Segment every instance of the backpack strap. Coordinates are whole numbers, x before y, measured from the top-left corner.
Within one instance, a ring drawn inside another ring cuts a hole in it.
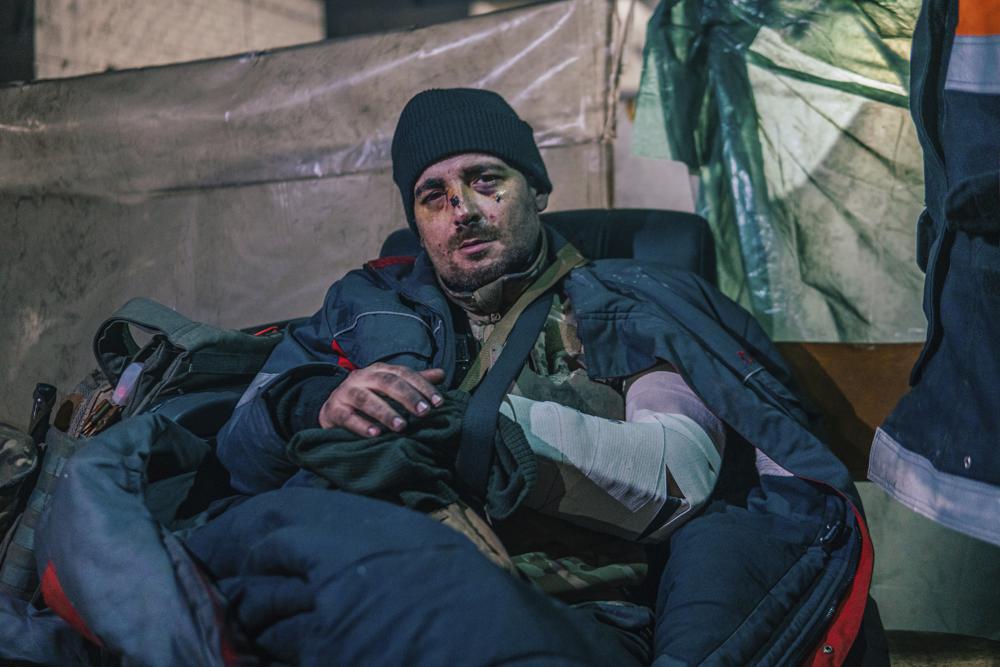
[[[132,326],[164,339],[181,352],[187,354],[184,372],[193,374],[238,375],[253,376],[265,362],[275,343],[273,338],[259,337],[233,330],[224,329],[193,321],[176,311],[150,299],[140,297],[129,301],[115,312],[99,328],[93,343],[95,356],[101,369],[112,384],[116,383],[127,366],[141,349],[128,329]]]
[[[191,320],[170,308],[146,298],[137,298],[129,301],[117,311],[99,328],[94,340],[94,353],[103,374],[115,389],[113,402],[122,408],[121,414],[126,417],[144,410],[153,402],[167,395],[188,392],[209,387],[244,385],[259,371],[279,338],[275,336],[256,336],[240,331],[220,328]],[[152,339],[142,347],[137,344],[130,330],[133,326],[152,335]]]
[[[35,557],[35,533],[42,515],[50,506],[55,488],[70,457],[84,444],[85,440],[71,437],[55,428],[49,428],[46,434],[46,443],[39,473],[22,511],[0,546],[0,594],[10,595],[25,600],[32,600],[38,588],[39,580]]]

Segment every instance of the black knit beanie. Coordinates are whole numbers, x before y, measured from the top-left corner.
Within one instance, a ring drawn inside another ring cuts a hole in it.
[[[418,177],[429,166],[445,158],[461,153],[483,153],[497,156],[521,172],[538,193],[549,193],[553,189],[534,139],[532,128],[522,120],[500,95],[486,90],[456,88],[426,90],[412,97],[402,111],[395,130],[391,148],[394,181],[399,188],[409,225],[416,233],[413,190]]]

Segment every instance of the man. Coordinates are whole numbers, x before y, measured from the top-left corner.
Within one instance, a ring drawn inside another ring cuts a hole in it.
[[[218,452],[238,491],[262,495],[229,512],[188,542],[217,578],[237,580],[238,613],[262,650],[297,663],[325,658],[344,663],[530,662],[614,664],[789,664],[806,660],[838,665],[865,652],[858,635],[871,571],[871,550],[846,470],[809,431],[807,414],[784,385],[789,373],[764,335],[746,313],[695,277],[619,261],[587,262],[539,219],[552,187],[529,126],[494,92],[458,89],[425,91],[408,101],[393,139],[393,174],[423,251],[417,257],[377,259],[333,284],[321,312],[292,326],[220,435]],[[462,410],[469,389],[473,406],[507,361],[529,309],[546,320],[506,381],[496,446],[491,428],[485,458],[453,442],[483,415]],[[322,583],[323,595],[265,594],[247,583],[278,572]],[[261,543],[238,537],[219,557],[218,542],[264,512],[267,551],[247,565],[233,551],[261,552]],[[308,535],[327,530],[306,549],[279,555],[271,539],[280,532]],[[650,567],[637,541],[664,541],[673,532],[666,566]],[[291,487],[344,488],[423,510],[457,531],[447,531],[419,513],[349,494]],[[747,454],[758,463],[717,486],[725,447],[734,463]],[[460,368],[462,341],[475,340],[471,371]],[[268,622],[260,623],[260,599],[270,600]],[[655,641],[649,642],[652,597],[656,608]],[[281,496],[291,499],[288,507],[266,505]],[[493,467],[476,471],[477,456]]]

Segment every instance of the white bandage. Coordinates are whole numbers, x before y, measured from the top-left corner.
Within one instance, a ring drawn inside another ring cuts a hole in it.
[[[552,402],[539,402],[509,394],[499,411],[517,422],[522,428],[539,464],[539,479],[527,501],[527,505],[541,512],[599,531],[633,539],[642,534],[668,499],[662,429],[656,424],[630,424],[591,416]]]
[[[692,420],[706,432],[715,445],[717,450],[721,452],[724,446],[725,428],[721,421],[711,412],[677,372],[671,371],[654,371],[641,376],[630,385],[627,392],[625,408],[627,421],[635,421],[635,414],[639,411],[644,410],[655,413],[682,415]]]
[[[647,532],[668,500],[668,469],[684,497],[681,507],[662,525],[653,527],[652,540],[662,540],[680,523],[680,519],[705,502],[712,491],[721,466],[722,425],[716,418],[718,444],[696,420],[684,414],[669,414],[633,405],[627,412],[631,419],[625,422],[595,417],[552,402],[539,402],[510,394],[499,410],[521,426],[539,463],[539,481],[526,503],[537,510],[589,528],[634,540]],[[706,414],[711,415],[681,380],[685,392],[673,385],[663,396],[689,400],[691,396]],[[646,390],[663,383],[646,383],[638,396],[644,397],[643,405],[656,405]],[[703,422],[705,415],[696,414]],[[680,406],[690,412],[690,406]]]

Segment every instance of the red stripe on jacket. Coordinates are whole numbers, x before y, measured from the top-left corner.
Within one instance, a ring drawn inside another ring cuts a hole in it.
[[[413,264],[416,258],[413,256],[390,256],[369,260],[366,264],[369,268],[376,269],[380,269],[389,266],[400,264]]]
[[[852,509],[856,518],[862,540],[861,554],[850,591],[841,601],[836,610],[833,621],[811,657],[805,662],[812,667],[839,667],[844,661],[859,633],[867,602],[873,569],[874,559],[873,547],[867,527],[859,511],[852,505]]]
[[[349,360],[344,351],[337,341],[335,339],[331,341],[331,348],[338,356],[337,364],[341,367],[348,371],[356,370],[357,367]]]
[[[45,603],[59,616],[78,632],[90,641],[98,646],[103,646],[102,642],[89,628],[64,591],[59,580],[53,563],[49,561],[46,566],[41,578],[40,587]]]

